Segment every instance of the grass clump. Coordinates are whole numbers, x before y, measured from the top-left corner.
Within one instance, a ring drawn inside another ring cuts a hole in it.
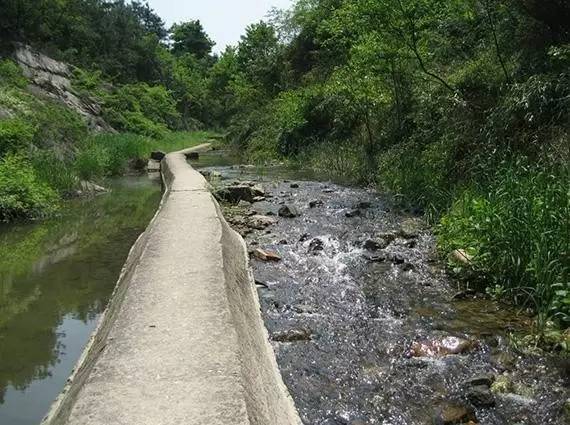
[[[36,219],[48,216],[57,210],[59,198],[57,192],[46,183],[39,178],[30,162],[20,155],[10,154],[0,160],[0,220],[5,221],[23,218],[28,219]]]
[[[537,165],[530,165],[525,161],[520,160],[514,163],[504,164],[498,170],[492,183],[483,190],[468,190],[459,198],[442,218],[438,230],[439,247],[446,253],[461,248],[473,257],[470,266],[455,270],[461,275],[485,287],[492,295],[511,298],[518,305],[531,308],[537,313],[537,326],[539,330],[545,330],[551,320],[564,329],[570,326],[570,185],[570,175],[568,166],[562,165],[548,171]]]

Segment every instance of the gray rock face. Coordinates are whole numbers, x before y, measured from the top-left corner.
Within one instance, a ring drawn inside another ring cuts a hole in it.
[[[90,129],[102,132],[116,132],[101,116],[101,107],[95,100],[79,94],[71,85],[72,70],[69,65],[55,60],[34,50],[25,44],[16,43],[13,58],[21,68],[24,74],[31,82],[31,91],[37,95],[50,98],[60,102],[84,117]]]

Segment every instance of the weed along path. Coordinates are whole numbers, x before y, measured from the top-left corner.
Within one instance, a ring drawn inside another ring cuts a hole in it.
[[[162,160],[162,174],[166,189],[159,209],[149,226],[133,247],[105,315],[68,385],[45,420],[46,424],[102,425],[115,424],[135,425],[218,424],[288,425],[301,423],[281,378],[260,314],[257,296],[248,267],[247,251],[242,239],[226,223],[205,179],[188,165],[185,155],[209,149],[207,144],[192,149],[169,154]]]

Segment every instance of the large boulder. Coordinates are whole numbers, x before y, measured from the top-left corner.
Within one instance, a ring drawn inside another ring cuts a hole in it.
[[[227,202],[233,203],[237,203],[240,201],[254,202],[254,199],[261,196],[264,196],[265,193],[261,187],[257,186],[250,186],[246,184],[236,185],[226,186],[219,189],[215,190],[214,194],[217,199]]]

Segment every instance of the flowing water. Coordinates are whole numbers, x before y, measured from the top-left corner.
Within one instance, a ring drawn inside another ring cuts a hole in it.
[[[564,404],[568,396],[568,360],[550,356],[523,355],[510,348],[509,334],[528,331],[529,318],[513,309],[482,296],[467,292],[447,276],[436,255],[434,237],[418,219],[395,209],[386,197],[373,191],[319,181],[318,176],[275,167],[262,169],[234,165],[226,158],[216,167],[223,155],[214,153],[202,156],[195,165],[216,176],[211,182],[215,185],[229,185],[251,181],[265,188],[266,200],[239,207],[224,205],[224,211],[231,224],[244,236],[250,250],[261,248],[279,255],[282,261],[268,262],[253,259],[252,264],[261,302],[263,319],[271,335],[282,374],[306,425],[361,425],[365,424],[416,425],[439,423],[524,424],[565,424]],[[268,215],[278,221],[264,229],[254,229],[248,224],[252,214]],[[278,211],[284,204],[297,209],[301,215],[293,218],[278,217]],[[466,382],[483,374],[488,382],[482,385]],[[452,415],[459,411],[463,417],[454,423]],[[494,379],[493,392],[487,387]]]
[[[127,177],[109,181],[107,186],[112,192],[92,198],[69,201],[60,217],[43,222],[0,226],[0,425],[37,425],[63,387],[109,299],[131,246],[149,222],[159,203],[161,192],[159,184],[146,177]]]

